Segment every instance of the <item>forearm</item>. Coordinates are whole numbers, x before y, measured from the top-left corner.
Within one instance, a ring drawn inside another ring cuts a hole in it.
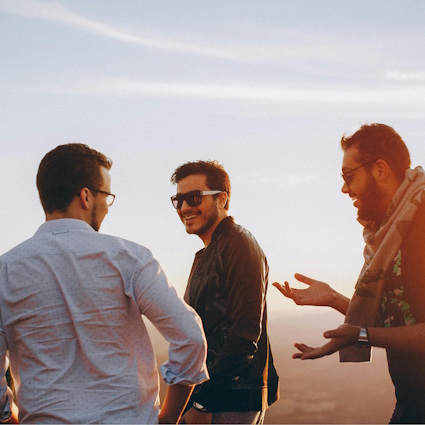
[[[420,323],[415,325],[395,327],[390,328],[372,327],[368,327],[369,340],[371,345],[395,351],[405,351],[425,353],[425,323]]]
[[[166,394],[158,419],[160,423],[177,423],[189,399],[194,387],[193,385],[188,385],[176,384],[168,386]]]
[[[330,307],[343,314],[344,315],[346,314],[350,300],[349,298],[343,295],[332,289],[329,306]]]

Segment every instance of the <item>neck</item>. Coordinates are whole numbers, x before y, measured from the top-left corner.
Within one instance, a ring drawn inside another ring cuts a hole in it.
[[[223,219],[227,217],[227,210],[225,214],[220,214],[219,218],[202,234],[198,235],[204,243],[204,247],[207,248],[211,242],[212,236],[217,227]]]
[[[46,221],[48,221],[60,219],[78,219],[83,221],[88,222],[87,218],[88,220],[87,214],[85,211],[74,208],[71,206],[64,211],[56,210],[51,213],[46,213]]]

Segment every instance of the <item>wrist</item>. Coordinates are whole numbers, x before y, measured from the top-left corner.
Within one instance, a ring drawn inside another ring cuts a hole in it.
[[[349,302],[350,300],[346,297],[333,289],[332,288],[331,295],[331,301],[329,305],[330,307],[339,312],[345,315],[348,309]]]
[[[370,343],[369,334],[367,326],[360,326],[359,328],[359,332],[357,340],[357,344],[361,346],[368,346],[372,345]]]

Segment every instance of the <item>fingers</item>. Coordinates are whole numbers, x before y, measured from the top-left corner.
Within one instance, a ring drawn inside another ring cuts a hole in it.
[[[287,297],[292,298],[294,298],[295,292],[293,292],[297,290],[292,289],[287,281],[285,281],[283,285],[278,282],[274,282],[272,285],[276,287],[281,293]],[[297,273],[294,274],[295,278],[299,281],[308,285],[310,285],[316,282],[318,282],[317,281],[301,274]]]
[[[297,273],[295,273],[294,277],[299,281],[308,285],[314,284],[313,283],[317,281],[301,274]]]
[[[288,283],[288,282],[285,281],[284,285],[281,284],[277,282],[274,282],[272,285],[276,287],[285,297],[291,298],[293,299],[295,294],[293,292]]]
[[[304,344],[297,343],[293,346],[299,350],[299,352],[293,354],[292,357],[294,359],[304,359],[307,354],[312,352],[317,349],[315,349]]]

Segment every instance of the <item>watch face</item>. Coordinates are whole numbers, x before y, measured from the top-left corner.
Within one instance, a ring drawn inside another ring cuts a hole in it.
[[[369,341],[367,329],[366,327],[361,327],[360,330],[358,339],[358,343],[363,344],[369,344]]]

